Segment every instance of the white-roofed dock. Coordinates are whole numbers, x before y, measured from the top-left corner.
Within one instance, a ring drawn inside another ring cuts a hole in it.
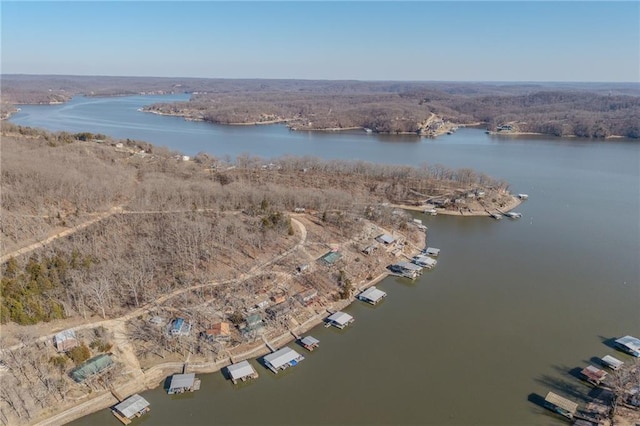
[[[173,374],[168,390],[168,394],[173,394],[182,393],[188,391],[192,392],[200,389],[201,380],[195,377],[195,373],[188,373],[184,374]]]
[[[259,377],[258,373],[248,361],[246,360],[227,366],[227,371],[232,382],[235,384],[239,381],[245,381],[248,379],[254,379]]]
[[[628,335],[618,339],[614,341],[617,348],[631,355],[636,357],[640,357],[640,339],[629,335]]]
[[[291,366],[295,366],[299,362],[304,360],[304,356],[303,356],[294,350],[288,347],[284,347],[266,356],[265,355],[263,359],[267,367],[277,374],[279,370],[283,370]]]
[[[312,351],[319,346],[320,341],[317,339],[311,336],[306,336],[300,340],[300,344],[307,349],[307,350]]]
[[[139,417],[150,411],[150,403],[138,394],[135,394],[121,402],[113,407],[112,412],[116,418],[126,425],[129,424],[134,417]]]
[[[624,362],[610,355],[605,355],[601,360],[603,365],[613,370],[617,370],[621,368],[624,364]]]
[[[387,293],[379,289],[374,286],[372,286],[362,292],[357,296],[359,300],[366,302],[370,304],[375,305],[380,301],[387,296]]]
[[[331,315],[326,319],[326,326],[332,325],[340,329],[342,329],[353,322],[354,322],[354,318],[350,315],[344,312],[338,311]]]

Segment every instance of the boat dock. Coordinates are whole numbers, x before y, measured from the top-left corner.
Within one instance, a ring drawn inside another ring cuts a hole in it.
[[[180,394],[186,392],[192,392],[196,391],[200,389],[201,381],[200,379],[195,377],[195,373],[184,373],[182,374],[174,374],[172,377],[171,382],[167,391],[168,394]],[[182,371],[186,370],[186,368]]]
[[[307,336],[302,339],[299,340],[300,344],[306,349],[310,351],[312,351],[319,346],[320,341],[317,339],[311,336]]]
[[[246,360],[245,360],[238,363],[227,366],[227,371],[231,380],[233,384],[237,384],[239,380],[244,382],[250,379],[255,379],[260,376],[250,363]]]

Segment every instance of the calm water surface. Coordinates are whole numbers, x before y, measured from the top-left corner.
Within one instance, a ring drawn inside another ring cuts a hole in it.
[[[318,327],[311,332],[322,344],[298,366],[276,376],[252,361],[262,376],[252,383],[235,387],[218,373],[203,376],[202,390],[191,395],[172,397],[157,389],[143,394],[153,404],[151,414],[132,423],[151,425],[201,424],[315,424],[558,425],[567,423],[528,401],[531,394],[545,395],[549,389],[580,402],[570,389],[588,392],[569,372],[609,353],[624,360],[630,359],[607,346],[606,340],[628,334],[640,336],[640,143],[627,141],[602,142],[537,138],[492,138],[477,130],[461,129],[456,134],[435,139],[360,134],[290,132],[283,126],[219,126],[137,112],[141,106],[154,102],[187,99],[186,95],[156,97],[142,96],[103,99],[77,98],[63,106],[26,106],[10,120],[14,123],[56,130],[101,132],[120,138],[142,139],[192,155],[198,152],[234,157],[242,153],[269,158],[290,154],[414,165],[439,163],[452,168],[470,167],[511,183],[512,192],[527,192],[531,198],[516,209],[524,215],[517,221],[482,218],[421,217],[429,229],[429,244],[442,249],[437,267],[415,282],[390,277],[379,285],[389,296],[377,307],[356,303],[346,310],[357,319],[353,327],[343,331]],[[76,425],[119,424],[107,409],[72,423]]]

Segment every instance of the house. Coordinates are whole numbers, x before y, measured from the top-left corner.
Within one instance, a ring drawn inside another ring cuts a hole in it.
[[[253,379],[258,378],[258,373],[248,361],[245,360],[238,363],[227,366],[227,371],[232,382],[235,384],[240,380],[245,381],[248,379]]]
[[[375,244],[373,244],[366,247],[362,250],[362,253],[369,255],[372,253],[377,249],[377,245]]]
[[[319,258],[318,260],[328,266],[332,265],[339,260],[342,256],[340,252],[338,251],[334,251],[332,250]]]
[[[275,304],[279,304],[285,302],[286,300],[286,295],[282,294],[280,294],[272,296],[272,300]]]
[[[204,332],[205,338],[210,341],[225,341],[229,340],[231,334],[230,327],[230,323],[226,322],[220,322],[214,323],[211,327]]]
[[[150,403],[138,394],[135,394],[121,402],[113,407],[112,412],[116,418],[126,425],[129,424],[134,417],[139,417],[150,411]]]
[[[395,238],[390,235],[386,234],[382,234],[375,238],[375,240],[387,246],[395,242]]]
[[[84,362],[70,371],[69,375],[75,382],[80,383],[91,377],[103,372],[110,368],[114,363],[110,355],[108,354],[100,354]]]
[[[288,347],[285,347],[268,355],[263,358],[265,365],[275,373],[277,374],[279,370],[283,370],[291,366],[295,366],[300,361],[304,360],[303,356],[292,349]]]
[[[374,286],[372,286],[362,292],[357,296],[359,300],[375,305],[380,301],[387,296],[387,293],[383,291],[378,289]]]
[[[354,322],[354,318],[350,315],[344,312],[338,311],[331,315],[326,319],[326,326],[332,325],[340,329],[344,328],[348,325]]]
[[[169,334],[173,336],[186,336],[190,335],[191,329],[191,323],[186,321],[182,318],[175,318],[170,322],[168,329]]]
[[[318,296],[318,294],[317,290],[313,289],[308,289],[298,293],[295,296],[302,305],[307,306],[312,303],[314,299]]]
[[[263,320],[261,315],[256,313],[251,315],[246,318],[246,328],[250,331],[256,330],[261,328],[265,326],[264,325]]]
[[[276,320],[281,319],[288,317],[293,308],[291,303],[287,302],[283,302],[278,304],[277,304],[266,309],[266,312],[270,319]]]
[[[618,339],[614,342],[617,348],[631,355],[636,357],[640,357],[640,339],[628,335]]]
[[[55,347],[58,352],[65,352],[79,345],[76,335],[74,330],[65,330],[55,335],[53,339]]]
[[[310,266],[309,264],[302,264],[296,267],[296,272],[298,273],[302,273],[308,270]]]
[[[168,394],[182,393],[187,391],[192,392],[200,389],[201,380],[195,377],[195,373],[188,373],[184,374],[173,374],[168,390]]]

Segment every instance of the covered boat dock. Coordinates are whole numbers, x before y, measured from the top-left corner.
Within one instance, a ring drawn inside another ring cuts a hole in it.
[[[235,385],[239,381],[245,381],[248,379],[254,379],[259,377],[258,373],[248,361],[244,359],[244,361],[227,366],[227,370],[229,374],[231,380]]]
[[[312,351],[319,346],[320,341],[317,339],[311,336],[306,336],[300,340],[300,344],[307,349],[307,350]]]
[[[201,380],[195,377],[195,373],[189,373],[185,374],[173,374],[168,390],[168,394],[177,394],[189,391],[189,393],[200,389]]]
[[[567,418],[572,420],[577,410],[578,404],[571,401],[556,394],[552,392],[548,392],[545,398],[545,407]]]
[[[112,412],[116,418],[126,425],[130,423],[134,417],[139,417],[150,411],[150,403],[138,394],[135,394],[113,407]]]
[[[288,347],[285,347],[268,355],[263,358],[265,365],[275,373],[277,374],[279,370],[283,370],[291,366],[297,365],[300,361],[304,360],[304,356],[298,353],[294,350]]]
[[[636,357],[640,357],[640,339],[634,337],[629,335],[628,335],[618,339],[614,341],[617,348],[631,355]]]
[[[348,325],[354,322],[354,318],[350,315],[344,312],[338,311],[331,315],[326,319],[327,326],[332,325],[340,329],[344,328]]]
[[[362,292],[357,296],[359,300],[366,302],[372,305],[376,305],[380,301],[387,296],[387,293],[383,291],[378,289],[374,286],[372,286]]]

